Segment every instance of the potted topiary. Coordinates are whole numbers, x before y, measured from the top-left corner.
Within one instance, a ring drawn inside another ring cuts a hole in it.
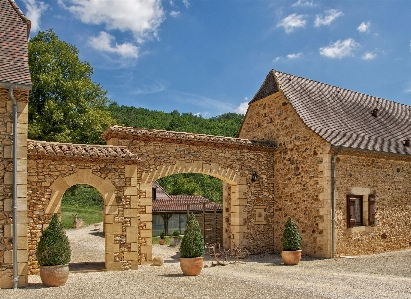
[[[68,278],[69,270],[68,263],[70,262],[71,254],[70,244],[68,238],[63,229],[57,214],[53,214],[51,221],[48,226],[43,232],[37,246],[36,256],[38,263],[40,266],[40,276],[44,285],[47,286],[60,286],[65,284]]]
[[[180,247],[180,266],[184,275],[199,275],[203,267],[204,262],[203,258],[204,250],[204,241],[199,224],[193,213],[191,213],[188,218],[186,224],[186,228]]]
[[[160,236],[159,243],[160,245],[164,245],[165,243],[165,232],[164,230],[160,232]]]
[[[281,256],[282,254],[282,259],[285,265],[294,265],[298,264],[301,258],[302,251],[301,248],[301,238],[298,231],[297,227],[290,217],[289,217],[286,223],[282,239],[283,250]]]
[[[181,238],[180,237],[180,231],[177,229],[173,231],[170,239],[170,246],[177,246],[180,242]]]

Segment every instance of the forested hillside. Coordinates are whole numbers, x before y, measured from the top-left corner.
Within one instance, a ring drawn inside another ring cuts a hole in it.
[[[219,116],[206,119],[200,116],[193,115],[192,113],[179,113],[176,109],[170,113],[168,113],[161,111],[156,111],[143,108],[138,108],[127,106],[120,106],[116,103],[109,104],[109,110],[111,111],[112,117],[118,120],[119,124],[132,127],[154,129],[195,133],[206,134],[231,137],[237,137],[238,132],[244,117],[242,114],[231,113],[227,113]]]

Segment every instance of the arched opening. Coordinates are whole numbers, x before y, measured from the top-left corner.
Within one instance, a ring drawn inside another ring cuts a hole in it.
[[[72,252],[70,266],[70,271],[100,270],[104,269],[105,251],[105,247],[103,227],[103,217],[104,201],[102,196],[99,191],[90,185],[82,184],[78,184],[72,186],[65,191],[61,201],[61,219],[63,227],[66,229],[66,233],[69,238]]]
[[[156,244],[161,231],[164,231],[166,236],[170,236],[177,231],[181,234],[184,234],[186,223],[188,213],[194,213],[200,225],[206,243],[222,243],[223,239],[223,182],[219,178],[199,173],[180,173],[164,177],[153,182],[152,194],[153,206],[152,211],[153,243]],[[168,244],[168,238],[166,238],[166,244]]]

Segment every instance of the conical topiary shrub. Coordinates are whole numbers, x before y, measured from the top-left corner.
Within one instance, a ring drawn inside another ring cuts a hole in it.
[[[293,222],[291,217],[289,217],[285,225],[285,227],[282,239],[283,250],[286,251],[290,251],[301,250],[301,238],[299,233],[297,227],[294,222]]]
[[[298,231],[297,227],[290,217],[289,217],[285,225],[285,227],[282,240],[283,250],[281,254],[283,261],[285,265],[296,265],[300,262],[302,252],[301,247],[301,238]]]
[[[54,214],[48,227],[44,230],[37,247],[36,256],[38,262],[40,266],[46,266],[65,265],[70,262],[71,255],[71,251],[69,242],[68,238],[65,233],[59,220],[57,214]]]
[[[188,218],[186,224],[186,228],[180,247],[181,258],[190,258],[201,257],[204,253],[204,241],[199,224],[193,213],[191,213]]]

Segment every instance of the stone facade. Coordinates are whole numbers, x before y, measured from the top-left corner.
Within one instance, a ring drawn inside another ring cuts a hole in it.
[[[9,88],[0,88],[0,180],[1,184],[0,193],[0,288],[13,287],[13,236],[12,232],[13,216],[12,191],[13,171],[13,157],[12,153],[13,149],[13,103],[10,97]],[[19,287],[27,285],[27,205],[26,201],[27,187],[27,136],[28,116],[27,112],[28,108],[28,90],[12,90],[17,101],[17,113],[18,117],[17,136],[18,147],[17,150],[17,174],[16,178],[17,186],[17,218],[18,222],[17,239],[18,283]]]
[[[27,206],[28,228],[28,271],[33,274],[38,273],[38,266],[35,256],[37,245],[42,232],[48,225],[54,213],[62,213],[60,208],[62,196],[69,187],[78,184],[87,184],[97,189],[103,197],[104,201],[105,263],[106,270],[117,270],[136,269],[145,255],[140,255],[140,245],[141,235],[140,228],[144,228],[144,223],[141,223],[140,215],[146,208],[139,203],[137,184],[137,168],[140,161],[137,157],[123,148],[107,146],[93,146],[29,141],[27,183],[28,181],[28,202]]]
[[[273,206],[274,220],[273,224],[274,236],[273,249],[279,253],[282,249],[281,239],[285,222],[290,215],[298,226],[301,234],[304,253],[312,256],[329,257],[331,248],[331,221],[330,156],[330,146],[316,134],[307,128],[281,91],[250,104],[239,134],[239,138],[246,138],[254,140],[267,140],[277,143],[277,148],[274,154],[274,187],[271,191],[274,196]]]
[[[273,156],[274,147],[272,143],[252,142],[246,139],[242,139],[176,132],[118,127],[112,127],[103,134],[108,144],[128,146],[129,150],[139,156],[143,162],[138,180],[140,188],[141,200],[151,206],[152,190],[152,182],[169,175],[180,173],[201,173],[213,176],[222,180],[224,184],[223,197],[223,214],[224,224],[223,233],[224,245],[227,249],[234,245],[245,246],[253,253],[271,252],[273,248],[273,207],[274,195],[272,191],[274,187]],[[151,256],[151,230],[146,233],[146,240],[147,248],[143,251]],[[140,216],[146,220],[147,226],[151,228],[151,212]],[[253,174],[258,176],[253,180]]]
[[[336,157],[336,197],[337,201],[336,218],[337,222],[336,227],[336,255],[352,255],[369,254],[402,249],[411,247],[411,159],[407,156],[376,153],[351,150],[344,150]],[[347,227],[347,207],[346,198],[348,194],[363,196],[363,225],[350,228]],[[368,224],[368,202],[370,193],[375,195],[375,225]]]

